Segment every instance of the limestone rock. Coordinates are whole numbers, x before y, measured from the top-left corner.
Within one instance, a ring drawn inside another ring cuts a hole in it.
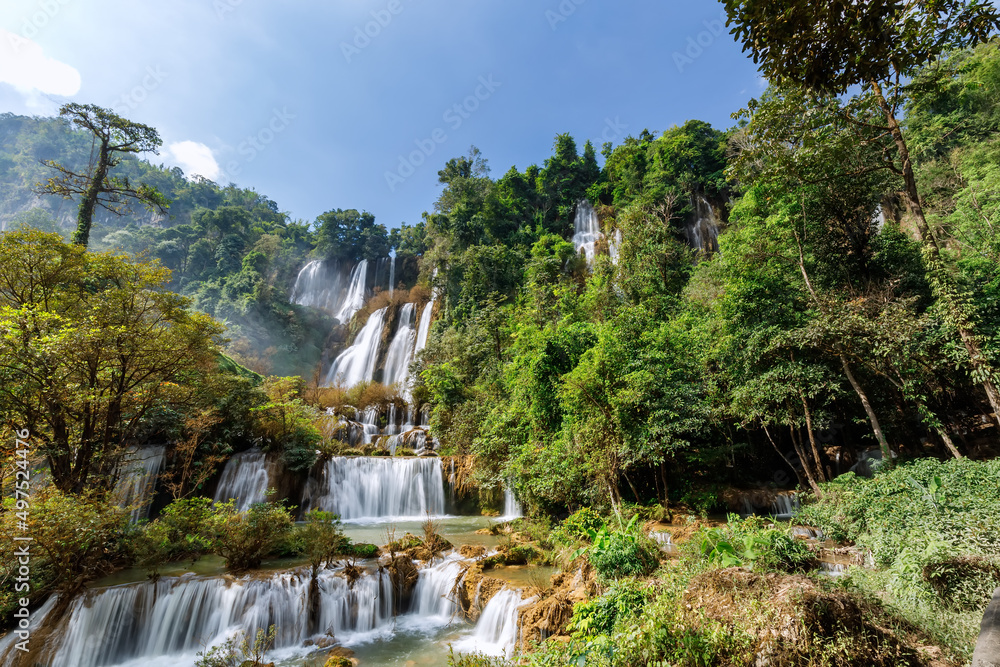
[[[981,625],[981,629],[972,660],[972,667],[1000,667],[1000,588],[996,588],[991,601],[987,607]]]

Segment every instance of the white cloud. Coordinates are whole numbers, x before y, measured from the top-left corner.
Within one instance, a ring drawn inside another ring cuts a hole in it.
[[[217,179],[221,175],[221,170],[211,150],[207,145],[188,140],[169,144],[165,151],[166,156],[184,170],[189,176],[200,175],[211,180]]]
[[[8,83],[31,99],[40,94],[70,97],[79,92],[81,85],[80,73],[73,67],[67,64],[46,56],[41,46],[35,42],[0,28],[0,83]]]

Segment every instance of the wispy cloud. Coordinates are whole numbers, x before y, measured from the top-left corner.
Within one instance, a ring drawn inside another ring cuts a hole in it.
[[[220,176],[221,170],[211,149],[203,143],[187,140],[169,144],[164,151],[166,158],[181,168],[189,175],[199,175],[209,179],[214,180]]]
[[[79,72],[72,66],[45,55],[43,48],[37,43],[19,35],[0,28],[0,83],[10,84],[27,98],[30,102],[40,94],[70,97],[78,93],[81,87],[81,77]]]

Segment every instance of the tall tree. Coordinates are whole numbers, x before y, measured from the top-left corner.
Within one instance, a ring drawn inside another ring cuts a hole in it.
[[[111,171],[120,164],[123,154],[157,153],[162,142],[156,130],[149,126],[130,121],[108,110],[97,106],[69,103],[61,106],[60,115],[68,119],[74,127],[86,130],[93,134],[93,146],[89,163],[83,172],[75,171],[52,160],[45,160],[44,164],[60,173],[43,184],[37,184],[37,193],[58,195],[67,198],[80,197],[76,229],[72,242],[87,247],[96,207],[100,206],[119,216],[131,212],[130,203],[136,201],[163,214],[169,203],[156,188],[144,183],[133,187],[128,177],[111,175]]]
[[[79,493],[87,489],[107,490],[114,483],[130,442],[150,410],[160,401],[190,397],[191,390],[183,389],[215,360],[221,327],[206,315],[187,311],[188,300],[164,289],[170,272],[158,266],[107,253],[88,253],[78,246],[64,243],[59,236],[31,230],[0,235],[0,413],[29,431],[48,461],[54,484],[64,492]]]
[[[904,99],[904,83],[922,67],[935,62],[951,50],[985,42],[1000,29],[1000,10],[988,0],[873,0],[861,3],[849,0],[818,3],[807,0],[725,0],[725,4],[733,34],[743,43],[764,76],[776,83],[798,85],[835,94],[844,94],[853,86],[863,85],[866,94],[874,97],[886,120],[877,128],[892,137],[896,150],[893,167],[903,179],[905,198],[928,264],[928,276],[966,350],[974,379],[981,383],[1000,425],[1000,393],[996,386],[996,374],[983,350],[983,342],[974,329],[975,314],[972,305],[950,277],[942,261],[940,245],[928,225],[922,205],[909,147],[897,114]],[[844,111],[852,119],[851,104]]]

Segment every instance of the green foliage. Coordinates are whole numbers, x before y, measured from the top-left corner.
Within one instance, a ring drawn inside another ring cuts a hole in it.
[[[735,515],[730,515],[727,524],[723,527],[703,529],[697,537],[701,553],[713,565],[723,567],[748,566],[760,571],[799,572],[809,569],[815,564],[815,556],[802,541],[792,536],[790,527],[772,527],[763,517],[752,517],[741,519]]]
[[[232,502],[217,505],[216,510],[219,516],[219,532],[217,552],[226,559],[226,567],[233,571],[239,572],[258,568],[264,558],[271,554],[292,528],[293,520],[289,510],[279,504],[269,503],[255,503],[245,512],[237,512]]]
[[[591,534],[597,532],[605,526],[604,519],[595,511],[588,506],[575,512],[561,522],[552,532],[551,539],[554,544],[565,546],[575,546],[582,540],[589,539]]]
[[[567,628],[576,638],[600,635],[611,635],[619,619],[635,618],[641,614],[646,604],[653,595],[653,591],[646,583],[627,579],[616,583],[606,592],[586,602],[575,605],[572,619]]]
[[[979,462],[965,459],[942,462],[932,459],[917,459],[880,473],[870,480],[848,473],[823,486],[824,498],[804,506],[798,520],[821,528],[832,539],[854,543],[870,552],[876,565],[890,567],[906,549],[922,551],[934,542],[949,543],[952,555],[1000,556],[1000,461]]]
[[[633,516],[628,525],[619,530],[612,531],[605,525],[596,530],[588,529],[587,534],[590,540],[590,545],[577,550],[570,558],[574,560],[584,553],[601,577],[608,579],[618,579],[624,577],[646,576],[658,567],[659,548],[636,527],[637,516]]]
[[[155,573],[159,565],[171,561],[189,559],[193,562],[203,555],[215,551],[219,529],[216,509],[209,498],[196,497],[175,500],[165,508],[157,519],[145,525],[130,543],[135,563]]]
[[[330,567],[337,558],[351,549],[350,540],[344,536],[341,527],[339,517],[332,513],[314,509],[305,514],[306,522],[298,531],[301,536],[304,554],[315,572],[324,566]]]
[[[245,635],[241,634],[229,638],[222,643],[197,654],[196,667],[263,667],[266,652],[273,647],[277,634],[277,628],[274,624],[266,630],[258,628],[252,645]]]

